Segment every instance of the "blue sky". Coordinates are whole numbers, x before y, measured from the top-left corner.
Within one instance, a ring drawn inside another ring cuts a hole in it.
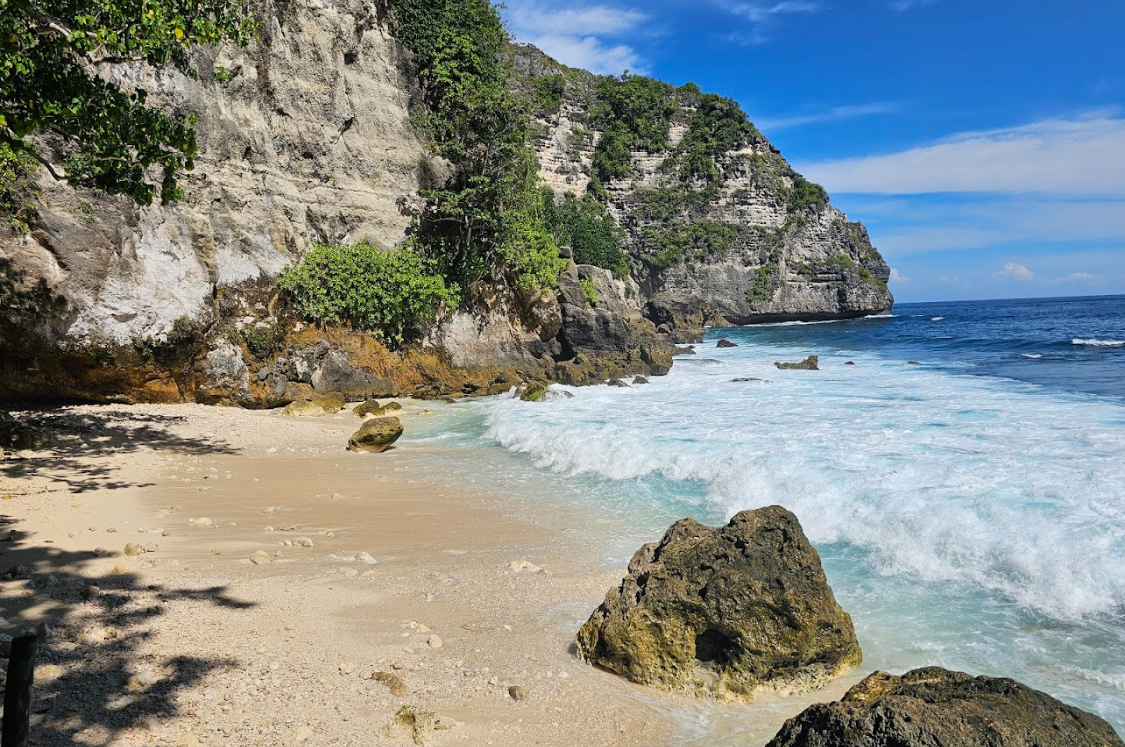
[[[688,81],[738,100],[753,120],[799,171],[826,186],[837,206],[869,227],[874,241],[894,269],[892,289],[900,301],[912,301],[1125,293],[1125,0],[590,0],[506,0],[505,19],[517,40],[535,43],[563,62],[602,73],[641,72],[679,85]]]

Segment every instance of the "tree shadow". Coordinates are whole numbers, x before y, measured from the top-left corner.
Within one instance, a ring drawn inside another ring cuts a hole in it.
[[[226,587],[180,588],[146,584],[133,572],[94,577],[96,562],[106,562],[90,553],[70,552],[30,541],[30,537],[13,526],[19,521],[7,516],[0,516],[5,537],[0,542],[0,569],[6,569],[0,584],[0,608],[9,625],[7,632],[11,636],[46,624],[50,630],[40,643],[32,705],[32,745],[107,745],[128,731],[148,728],[152,723],[174,718],[184,712],[179,695],[217,669],[240,666],[239,660],[193,652],[179,652],[165,656],[148,648],[165,616],[177,606],[206,604],[233,610],[248,610],[255,605],[231,597]]]
[[[182,416],[149,414],[121,409],[103,408],[96,411],[82,411],[77,408],[63,408],[52,410],[28,410],[17,414],[24,423],[46,431],[53,439],[53,450],[0,460],[0,476],[13,480],[35,478],[46,479],[73,493],[147,486],[152,483],[131,482],[121,478],[114,464],[93,464],[88,458],[131,454],[141,450],[170,452],[190,455],[235,454],[237,449],[223,441],[184,437],[174,433],[171,428],[187,420]]]

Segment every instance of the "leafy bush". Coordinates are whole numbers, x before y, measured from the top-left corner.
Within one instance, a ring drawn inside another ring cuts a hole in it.
[[[532,79],[531,84],[532,92],[538,113],[542,116],[550,115],[558,112],[562,105],[566,82],[565,76],[561,74],[556,74],[536,77]]]
[[[808,181],[801,174],[793,173],[793,185],[788,194],[788,207],[790,213],[800,213],[823,209],[829,202],[828,194],[822,186]]]
[[[499,274],[522,286],[550,287],[555,284],[561,263],[552,239],[542,222],[538,174],[526,110],[508,90],[505,48],[507,38],[497,12],[488,0],[389,0],[399,38],[411,49],[425,107],[411,117],[438,154],[452,162],[457,169],[447,186],[421,192],[426,203],[411,229],[414,250],[431,260],[450,285],[467,288],[476,281]]]
[[[652,257],[651,262],[657,267],[663,269],[688,261],[723,255],[728,252],[735,242],[749,231],[748,227],[738,224],[714,221],[697,221],[693,222],[677,222],[656,228],[650,228],[643,233],[641,241],[644,248]]]
[[[749,143],[764,140],[735,100],[716,95],[693,92],[693,103],[696,109],[690,121],[689,130],[663,166],[667,169],[676,169],[682,181],[689,182],[700,180],[710,185],[720,186],[723,178],[718,165],[724,155]]]
[[[628,259],[619,247],[624,237],[624,232],[608,213],[605,205],[589,197],[578,198],[571,194],[564,197],[562,203],[556,203],[553,192],[549,189],[543,189],[543,206],[545,222],[558,245],[571,247],[574,261],[579,264],[589,264],[611,270],[617,278],[623,278],[629,274]]]
[[[597,290],[591,280],[585,279],[580,279],[579,283],[587,302],[592,307],[596,307],[598,300]]]
[[[456,307],[459,298],[432,269],[430,263],[406,246],[387,250],[364,243],[345,245],[314,244],[301,262],[286,269],[278,284],[286,291],[298,313],[312,320],[323,323],[346,324],[369,331],[386,344],[397,345],[414,338],[432,323],[442,309]]]
[[[596,101],[590,110],[589,121],[592,126],[603,131],[603,136],[596,147],[593,162],[594,176],[603,183],[626,176],[631,172],[631,150],[644,150],[650,153],[658,153],[667,149],[669,133],[672,117],[676,110],[673,87],[668,84],[646,77],[626,74],[618,78],[607,76],[599,78],[596,88]]]
[[[38,162],[25,150],[19,147],[13,148],[7,143],[0,142],[0,213],[12,229],[22,233],[28,231],[28,222],[36,212],[33,200],[36,195],[34,187],[34,178],[39,166]]]
[[[747,302],[765,301],[770,300],[780,280],[780,269],[778,264],[765,264],[756,269],[754,281],[751,289],[747,291],[746,298]]]

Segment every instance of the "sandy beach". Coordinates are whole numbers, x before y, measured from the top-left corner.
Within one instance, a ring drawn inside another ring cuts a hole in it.
[[[733,706],[704,703],[643,688],[581,663],[573,655],[573,633],[623,571],[605,568],[595,548],[576,535],[567,507],[516,513],[502,496],[478,494],[442,482],[442,474],[412,475],[390,456],[346,452],[342,446],[359,421],[348,411],[322,418],[292,418],[273,412],[187,406],[84,406],[33,414],[61,434],[52,452],[9,455],[0,465],[0,494],[7,531],[0,564],[12,577],[0,585],[5,632],[12,635],[45,622],[50,631],[38,671],[34,725],[36,745],[209,744],[281,744],[334,745],[440,743],[511,745],[654,745],[687,743],[700,724],[713,733],[717,722],[740,743],[763,743],[783,719],[803,707],[795,698]],[[401,417],[407,428],[441,403],[408,403]],[[404,706],[417,710],[417,725],[396,716]],[[441,449],[408,441],[397,449]]]

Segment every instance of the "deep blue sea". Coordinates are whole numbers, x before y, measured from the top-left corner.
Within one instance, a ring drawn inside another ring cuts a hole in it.
[[[864,671],[938,665],[973,673],[1009,676],[1099,714],[1125,734],[1125,296],[1050,300],[899,304],[891,316],[822,324],[791,324],[712,330],[693,356],[678,357],[671,374],[631,388],[591,387],[571,389],[573,396],[535,405],[501,397],[466,404],[415,438],[440,440],[452,448],[441,469],[473,485],[505,493],[530,506],[561,502],[579,507],[593,519],[575,530],[602,543],[606,564],[622,565],[641,542],[655,540],[672,519],[687,515],[718,524],[739,510],[780,503],[793,511],[820,552],[837,598],[853,617],[865,654]],[[774,361],[799,361],[809,354],[820,356],[820,371],[778,371]],[[716,348],[720,336],[737,343],[735,348]],[[703,729],[699,744],[716,743]]]

